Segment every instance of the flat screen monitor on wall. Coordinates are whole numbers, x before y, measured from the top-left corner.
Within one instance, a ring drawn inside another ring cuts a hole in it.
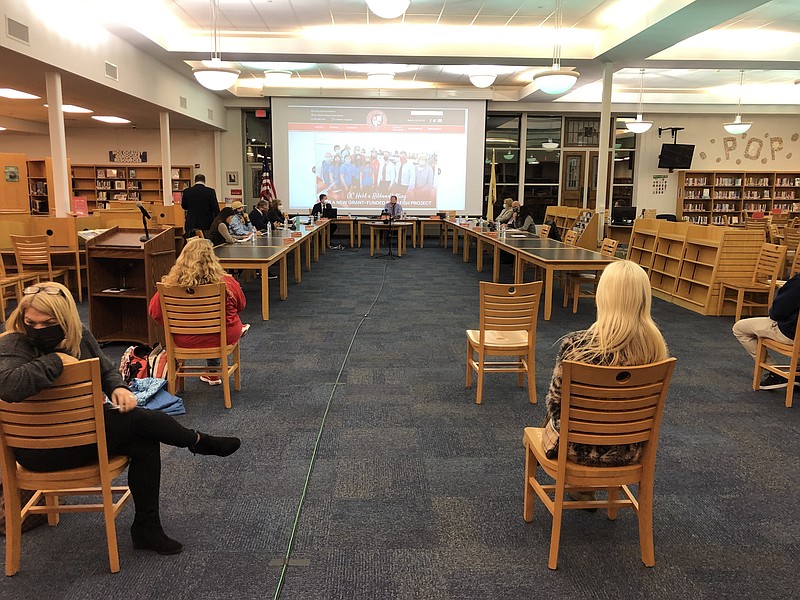
[[[290,211],[304,213],[316,203],[319,195],[324,193],[339,215],[378,215],[394,193],[406,213],[428,215],[443,211],[476,214],[482,213],[486,104],[480,101],[422,101],[290,98],[271,98],[274,181],[278,195]]]
[[[658,168],[671,169],[690,169],[694,150],[694,145],[688,144],[672,144],[664,143],[662,145],[661,152],[659,156]]]

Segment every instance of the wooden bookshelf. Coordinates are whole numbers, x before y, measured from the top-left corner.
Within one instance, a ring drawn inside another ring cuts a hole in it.
[[[100,208],[118,207],[120,204],[140,201],[146,205],[163,204],[162,166],[142,164],[108,164],[106,165],[73,165],[71,169],[73,195],[86,197],[90,211]],[[181,191],[192,184],[192,168],[188,166],[176,166],[172,167],[170,195],[173,191]]]
[[[675,222],[663,221],[657,224],[657,233],[653,248],[650,270],[650,279],[653,292],[656,296],[669,301],[674,293],[680,270],[680,265],[682,258],[689,225],[684,222]]]
[[[779,210],[791,217],[800,216],[800,171],[779,172],[729,171],[681,171],[679,175],[676,214],[690,222],[703,225],[736,225],[742,223],[745,216],[749,216],[758,211],[768,214],[774,210]]]
[[[659,220],[641,218],[635,220],[631,234],[630,241],[628,246],[627,259],[637,263],[641,266],[649,273],[652,264],[659,224]]]
[[[48,215],[55,212],[55,204],[51,193],[53,189],[53,171],[52,158],[47,158],[27,161],[27,173],[28,189],[29,207],[31,215]]]

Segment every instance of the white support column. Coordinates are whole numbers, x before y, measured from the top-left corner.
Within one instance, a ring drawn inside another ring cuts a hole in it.
[[[47,72],[45,76],[48,107],[48,118],[53,174],[52,187],[49,191],[55,205],[56,217],[66,217],[71,210],[70,174],[67,161],[65,128],[62,107],[63,103],[60,73],[54,72]]]
[[[218,198],[224,200],[226,206],[230,206],[231,202],[225,195],[226,188],[224,186],[225,180],[222,176],[222,163],[221,140],[221,132],[216,130],[213,133],[214,151],[215,157],[214,161],[215,181],[216,185],[215,186],[218,191]],[[241,198],[236,198],[244,203],[246,197],[244,194]],[[244,183],[244,173],[241,183]]]
[[[168,206],[173,206],[173,192],[171,175],[172,167],[169,119],[169,112],[160,112],[160,135],[162,163],[162,173],[163,205]]]
[[[598,176],[595,211],[599,218],[598,235],[598,242],[602,241],[605,231],[604,227],[606,219],[605,209],[609,192],[610,167],[613,167],[613,162],[609,160],[610,156],[611,118],[611,102],[613,79],[613,63],[605,63],[603,73],[602,101],[599,139]]]

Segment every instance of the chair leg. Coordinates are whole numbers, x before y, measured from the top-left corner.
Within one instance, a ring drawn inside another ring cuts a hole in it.
[[[767,351],[762,342],[762,338],[759,338],[755,362],[754,373],[752,385],[753,390],[755,391],[759,390],[763,370],[762,366],[765,362]]]
[[[642,561],[646,567],[651,567],[655,566],[652,516],[652,507],[653,491],[652,486],[644,485],[640,485],[638,500],[639,506],[638,510],[639,532]]]
[[[108,485],[104,485],[101,494],[102,498],[109,559],[110,569],[112,573],[116,573],[120,571],[120,565],[115,520],[112,492]]]
[[[611,502],[615,501],[619,499],[619,495],[620,487],[616,487],[607,489],[608,499]],[[611,520],[616,520],[617,515],[619,508],[610,507],[607,509],[608,519]]]
[[[744,294],[744,290],[738,290],[737,295],[737,300],[735,318],[737,322],[741,319],[742,309],[743,311]]]
[[[536,494],[529,481],[536,476],[536,470],[538,466],[535,456],[531,449],[526,446],[526,452],[524,476],[524,500],[523,517],[526,522],[530,523],[533,519]]]
[[[234,349],[233,356],[233,363],[236,367],[236,371],[234,373],[234,388],[237,392],[241,390],[241,369],[242,371],[240,356],[240,345],[237,343]]]
[[[478,358],[477,365],[478,363],[477,382],[477,389],[476,404],[481,404],[482,400],[482,393],[484,378],[484,366],[485,357],[478,352]]]
[[[568,306],[569,294],[570,287],[568,283],[567,285],[564,286],[564,288],[563,307],[565,308]]]
[[[581,286],[580,282],[576,280],[573,285],[573,304],[572,311],[575,315],[578,311],[578,306],[580,294]]]
[[[792,399],[794,390],[794,386],[797,375],[797,364],[795,363],[790,366],[788,377],[788,385],[786,393],[785,406],[787,408],[791,408],[792,404]]]
[[[526,369],[522,366],[525,365],[525,355],[518,356],[518,372],[517,370],[518,378],[518,386],[519,388],[523,387],[524,383],[524,378]]]
[[[529,402],[532,404],[537,404],[535,369],[535,346],[531,351],[527,358],[527,370],[526,368],[527,376],[528,388]]]
[[[466,382],[465,384],[466,388],[471,388],[473,381],[473,370],[471,362],[474,357],[474,353],[472,350],[471,344],[467,341],[466,371]]]
[[[560,539],[561,522],[563,513],[563,509],[565,489],[565,483],[556,482],[554,504],[552,514],[552,525],[548,566],[552,570],[557,569],[558,554]]]
[[[46,506],[52,510],[47,513],[48,523],[51,526],[55,526],[59,524],[60,519],[60,515],[57,509],[59,505],[59,499],[57,494],[49,493],[44,493]]]
[[[11,576],[17,573],[20,568],[21,546],[21,501],[19,493],[11,493],[9,482],[5,482],[3,491],[5,503],[6,531],[6,575]]]
[[[232,408],[231,395],[230,370],[228,364],[228,357],[223,355],[220,369],[221,371],[220,375],[222,380],[224,399],[224,405],[226,409]]]

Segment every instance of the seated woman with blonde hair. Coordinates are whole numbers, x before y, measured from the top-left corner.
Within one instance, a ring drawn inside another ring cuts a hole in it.
[[[225,272],[214,252],[210,241],[202,238],[193,238],[187,242],[171,271],[162,278],[162,283],[170,286],[189,287],[224,282],[226,287],[226,332],[228,344],[235,344],[248,329],[250,325],[243,325],[238,314],[246,307],[246,299],[238,282]],[[196,348],[215,347],[219,342],[219,336],[215,334],[175,334],[175,342],[182,347]],[[156,322],[163,325],[163,315],[160,302],[160,296],[158,291],[150,301],[148,312]],[[201,376],[200,380],[214,386],[222,383],[219,376]],[[219,366],[219,359],[210,358],[206,360],[209,366]]]
[[[151,550],[163,554],[175,554],[181,551],[183,545],[164,534],[159,515],[159,496],[161,465],[160,444],[186,448],[197,454],[228,456],[240,448],[240,439],[233,437],[215,437],[185,427],[164,412],[138,408],[136,398],[124,382],[117,368],[102,351],[92,333],[82,325],[74,300],[67,288],[55,282],[45,282],[24,289],[22,299],[6,323],[6,332],[0,336],[0,397],[7,402],[19,402],[51,386],[62,373],[64,365],[86,359],[99,358],[102,390],[108,399],[104,412],[108,454],[129,456],[128,482],[135,505],[135,516],[130,530],[134,548]],[[54,449],[19,449],[15,450],[16,460],[24,467],[33,471],[55,471],[79,467],[97,461],[97,447],[93,445]]]
[[[545,438],[552,440],[544,445],[548,458],[555,459],[558,453],[557,438],[561,411],[562,361],[566,360],[605,366],[639,366],[668,359],[667,347],[662,335],[651,316],[651,288],[648,276],[640,266],[630,261],[622,260],[609,264],[604,270],[598,283],[596,295],[597,319],[588,329],[571,333],[563,337],[546,400],[547,422]],[[568,444],[568,460],[590,466],[620,466],[637,463],[640,459],[642,447],[639,443],[613,446],[602,446],[583,444]]]

